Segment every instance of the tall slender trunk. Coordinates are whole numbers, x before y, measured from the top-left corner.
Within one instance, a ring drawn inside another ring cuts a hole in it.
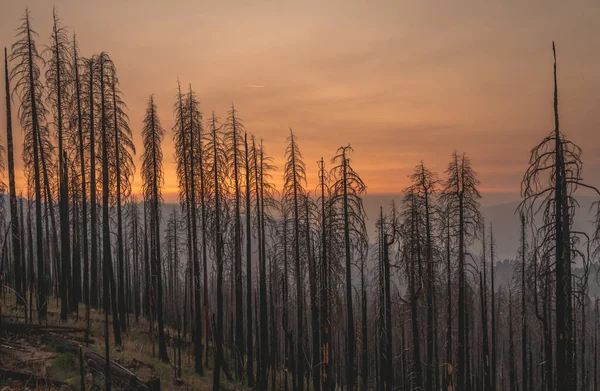
[[[23,204],[24,200],[22,192],[20,193],[18,201],[19,209],[19,215],[21,224],[19,233],[20,241],[22,245],[22,277],[23,289],[22,287],[23,296],[24,312],[25,322],[28,323],[32,322],[31,311],[32,311],[31,304],[29,304],[29,313],[28,315],[27,300],[27,288],[31,286],[29,281],[32,276],[32,271],[28,270],[30,265],[27,264],[27,251],[26,253],[27,243],[25,237],[25,227],[27,223],[24,219],[24,208]],[[33,291],[32,289],[30,292],[30,298],[32,297]]]
[[[90,302],[92,307],[97,308],[99,299],[98,278],[98,242],[97,231],[98,227],[97,216],[97,202],[96,198],[97,194],[96,173],[96,153],[95,140],[96,136],[95,132],[94,103],[94,60],[92,57],[89,61],[89,129],[90,145],[90,210],[91,242],[90,282]],[[88,320],[88,329],[89,327],[89,318]]]
[[[459,219],[458,234],[459,238],[458,243],[458,276],[459,280],[458,289],[458,329],[459,333],[458,348],[458,374],[457,389],[464,390],[467,386],[467,346],[467,335],[466,331],[467,327],[466,320],[466,304],[465,259],[464,248],[465,250],[464,229],[464,220],[463,197],[459,182],[457,182],[459,199]]]
[[[271,370],[271,389],[277,389],[276,381],[276,377],[279,363],[278,342],[278,331],[276,325],[277,324],[275,308],[275,303],[273,291],[274,282],[273,271],[273,260],[269,264],[269,302],[271,318],[270,329],[271,327],[271,358],[270,362]]]
[[[386,317],[385,296],[384,256],[384,249],[385,243],[383,207],[380,206],[380,210],[377,231],[378,229],[378,267],[377,271],[378,275],[379,307],[379,339],[377,348],[376,363],[377,372],[376,381],[376,389],[385,390],[387,389],[387,376],[386,337],[386,330],[385,321]]]
[[[547,272],[544,279],[543,304],[543,315],[544,323],[543,321],[544,337],[544,354],[545,362],[544,366],[546,389],[550,391],[554,389],[553,384],[554,386],[553,350],[553,346],[551,324],[551,299],[550,276]],[[550,270],[549,260],[546,256],[546,266],[547,270]]]
[[[27,204],[28,208],[27,219],[27,226],[28,258],[29,268],[28,272],[29,278],[29,290],[30,294],[29,299],[29,316],[30,322],[33,322],[33,300],[34,292],[36,288],[35,279],[36,279],[34,267],[33,232],[32,228],[33,224],[31,214],[31,204],[29,194]]]
[[[365,286],[365,264],[364,266],[365,261],[363,259],[361,266],[361,311],[362,315],[361,320],[361,330],[362,334],[361,339],[362,355],[361,359],[362,363],[362,373],[361,377],[362,383],[362,390],[367,390],[369,383],[369,371],[368,348],[367,318],[367,292]]]
[[[200,193],[202,236],[202,250],[203,272],[203,313],[204,317],[203,338],[204,342],[203,349],[203,356],[204,362],[208,362],[208,333],[209,329],[208,324],[208,268],[207,264],[208,260],[207,245],[208,247],[207,239],[206,192],[205,194],[204,160],[201,139],[200,137],[199,160],[198,164],[199,170]]]
[[[521,252],[521,307],[521,344],[522,342],[521,351],[521,361],[522,377],[521,382],[523,391],[528,391],[528,372],[527,349],[527,312],[525,295],[526,287],[525,271],[526,265],[526,247],[525,224],[525,217],[522,213],[521,218],[521,243],[522,247]]]
[[[472,348],[473,344],[471,339],[473,334],[469,331],[474,328],[473,323],[473,317],[470,316],[470,310],[469,306],[472,304],[470,291],[465,275],[465,290],[466,288],[465,299],[467,300],[465,304],[466,308],[465,317],[465,334],[466,334],[465,338],[466,344],[465,348],[466,352],[466,361],[465,366],[466,372],[465,374],[466,378],[465,382],[466,390],[468,391],[472,390],[473,386],[473,370],[472,365],[473,361],[472,356]]]
[[[36,95],[34,77],[32,45],[33,45],[31,34],[30,22],[28,14],[26,14],[26,22],[28,46],[28,70],[29,92],[31,99],[31,120],[33,144],[34,166],[35,203],[36,223],[36,247],[37,251],[38,281],[38,322],[46,321],[47,311],[47,298],[48,290],[47,286],[46,265],[44,254],[42,218],[42,199],[41,190],[39,138],[40,127],[37,109]]]
[[[490,373],[489,351],[488,330],[487,287],[487,278],[486,241],[485,226],[482,234],[483,240],[483,257],[482,261],[483,267],[483,273],[480,273],[480,294],[481,312],[482,334],[482,353],[483,375],[483,384],[485,390],[491,390]]]
[[[241,237],[240,198],[239,158],[238,137],[238,129],[235,109],[232,104],[231,116],[232,134],[233,163],[234,187],[234,204],[235,209],[234,222],[234,260],[235,310],[235,332],[236,360],[238,364],[237,366],[241,372],[242,363],[244,359],[245,352],[243,322],[243,294],[241,254],[241,247],[242,241]]]
[[[124,279],[125,275],[124,265],[123,232],[122,214],[121,193],[121,162],[120,145],[117,108],[115,79],[113,74],[112,81],[113,110],[115,153],[116,179],[116,198],[117,220],[117,262],[119,283],[118,284],[118,304],[120,327],[123,332],[127,331],[126,319],[125,296],[125,283]]]
[[[185,285],[184,307],[183,320],[183,337],[185,341],[187,333],[188,292],[193,292],[194,300],[191,300],[191,305],[194,309],[190,308],[191,316],[195,317],[192,324],[197,324],[198,320],[195,318],[197,315],[195,309],[195,290],[201,288],[196,286],[195,278],[193,275],[194,271],[193,254],[192,217],[190,189],[190,180],[188,158],[189,146],[184,128],[184,122],[182,119],[181,126],[180,140],[182,147],[182,152],[184,180],[184,206],[186,214],[187,248],[188,264],[186,268],[184,281]],[[200,342],[197,346],[195,337],[196,333],[192,331],[192,342],[194,345],[194,359],[198,354],[202,356],[202,349],[201,345],[202,337],[200,334]],[[180,110],[182,106],[181,93],[179,89],[179,98]]]
[[[140,276],[139,239],[139,228],[138,211],[139,205],[136,203],[131,205],[131,208],[135,208],[135,212],[132,212],[132,217],[131,228],[133,252],[132,256],[133,268],[133,293],[134,299],[133,299],[135,318],[136,323],[138,322],[141,311],[141,306],[140,299],[141,289],[140,285],[142,281]]]
[[[198,258],[197,237],[197,205],[196,198],[195,157],[194,126],[192,92],[190,87],[189,96],[189,109],[190,121],[189,134],[190,138],[189,153],[190,162],[189,169],[189,196],[188,207],[191,223],[191,242],[194,282],[194,306],[195,324],[196,330],[194,340],[194,350],[195,360],[194,369],[199,375],[203,376],[204,372],[202,352],[203,351],[202,340],[202,333],[203,329],[201,312],[200,277],[200,267]],[[182,136],[185,132],[185,126],[182,112],[181,119]],[[186,153],[184,145],[184,162],[187,177]],[[181,99],[181,93],[179,93],[180,105],[183,111],[183,103]],[[198,137],[202,136],[198,133]],[[202,161],[200,165],[202,168]]]
[[[247,289],[246,300],[246,307],[247,350],[248,358],[246,368],[248,383],[248,387],[253,388],[255,383],[254,374],[254,351],[253,347],[252,318],[252,243],[251,220],[251,181],[250,160],[247,136],[247,133],[244,134],[245,162],[245,210],[246,226],[246,285]]]
[[[101,101],[101,129],[102,151],[102,169],[103,201],[102,215],[103,249],[103,299],[105,318],[105,356],[106,360],[105,377],[105,389],[111,390],[109,347],[109,320],[108,315],[110,308],[110,302],[111,294],[110,290],[111,256],[110,231],[109,220],[109,181],[107,143],[106,124],[105,103],[104,80],[104,62],[103,53],[100,56],[100,79]],[[117,336],[115,332],[115,344],[120,345],[117,341]],[[117,319],[113,317],[113,324]],[[120,330],[118,326],[114,329]]]
[[[353,314],[352,296],[351,253],[348,195],[347,166],[348,162],[344,153],[342,165],[343,175],[343,207],[344,229],[345,255],[345,273],[346,295],[347,334],[346,342],[348,347],[347,382],[347,390],[352,391],[355,383],[355,330]]]
[[[578,387],[579,369],[580,359],[578,356],[577,341],[578,343],[578,310],[577,306],[575,302],[576,298],[574,296],[573,301],[573,314],[572,333],[573,361],[573,382],[574,388],[576,391]],[[574,280],[574,277],[571,279]]]
[[[18,302],[26,308],[26,288],[24,272],[25,268],[20,231],[20,221],[17,206],[17,202],[15,180],[14,155],[11,110],[10,83],[8,68],[8,59],[7,50],[5,46],[4,50],[5,82],[6,120],[7,144],[7,154],[9,178],[10,209],[11,223],[11,235],[12,249],[14,260],[15,288],[18,296]]]
[[[265,197],[264,190],[265,186],[264,179],[264,151],[261,139],[259,162],[260,214],[258,214],[261,233],[259,242],[260,250],[259,269],[260,321],[260,340],[261,372],[258,384],[266,389],[268,381],[267,374],[267,369],[269,365],[268,336],[268,332],[266,275],[266,241],[265,218]]]
[[[46,212],[45,216],[46,234],[46,245],[52,247],[52,250],[48,249],[47,252],[52,254],[51,265],[53,265],[55,283],[58,284],[60,280],[61,268],[60,256],[56,224],[56,217],[54,211],[54,206],[50,184],[48,169],[46,159],[47,156],[44,150],[44,144],[41,136],[41,132],[38,132],[37,135],[42,173],[42,185],[44,188],[45,205]],[[55,284],[55,290],[58,306],[58,298],[60,294],[60,287]],[[46,269],[45,273],[49,272],[48,264],[46,264]],[[51,276],[46,274],[47,278]]]
[[[68,283],[70,279],[68,275],[70,261],[69,223],[68,192],[68,175],[63,171],[67,169],[65,161],[66,155],[63,148],[63,109],[62,101],[63,97],[62,90],[62,72],[61,68],[62,58],[60,50],[59,37],[57,29],[57,20],[56,13],[54,13],[54,18],[53,31],[54,41],[55,71],[56,107],[58,138],[58,150],[59,158],[58,162],[59,170],[59,197],[58,202],[59,206],[60,226],[61,248],[61,276],[59,286],[60,286],[61,306],[60,314],[61,320],[66,321],[69,310]]]
[[[252,137],[252,144],[253,158],[255,170],[254,172],[255,180],[256,216],[256,222],[258,230],[258,256],[259,266],[258,270],[259,274],[259,290],[261,293],[261,300],[257,303],[260,311],[258,321],[263,322],[263,314],[266,310],[266,305],[263,307],[262,298],[262,288],[263,284],[266,286],[264,271],[264,256],[262,243],[264,235],[262,220],[262,216],[264,212],[262,208],[264,204],[261,201],[262,190],[261,177],[261,165],[257,151],[257,147]],[[266,349],[267,344],[266,337],[266,331],[259,327],[258,336],[259,346],[258,355],[257,388],[267,388],[267,363],[263,354]]]
[[[324,391],[329,391],[331,388],[331,368],[330,366],[331,356],[329,344],[330,340],[329,301],[329,268],[327,248],[328,246],[326,210],[325,187],[325,170],[324,159],[321,157],[319,169],[320,169],[319,175],[321,191],[321,287],[321,339],[322,385]]]
[[[581,390],[584,391],[589,389],[587,382],[586,363],[587,358],[586,355],[586,304],[588,299],[587,296],[587,292],[580,291],[581,298],[580,299],[581,305],[581,309],[582,323],[580,343],[581,349]]]
[[[389,247],[394,241],[393,236],[389,243],[384,229],[383,231],[383,265],[385,297],[385,334],[387,343],[386,344],[386,356],[385,369],[387,376],[386,382],[387,386],[386,390],[393,390],[395,386],[395,382],[393,360],[393,339],[392,320],[391,297],[391,285]]]
[[[434,391],[434,382],[437,372],[434,367],[433,362],[434,358],[434,306],[435,284],[434,265],[432,249],[430,214],[430,207],[429,190],[426,184],[425,169],[421,163],[421,179],[423,190],[423,198],[425,205],[425,212],[426,256],[426,267],[427,275],[426,279],[427,311],[426,351],[425,380],[425,391]]]
[[[72,168],[73,174],[71,177],[71,191],[72,195],[71,200],[72,210],[73,208],[72,227],[73,236],[72,245],[72,280],[71,284],[72,288],[70,298],[70,308],[72,312],[75,312],[77,320],[79,317],[79,303],[82,299],[81,294],[81,246],[82,238],[81,234],[80,207],[76,177],[75,168]]]
[[[69,290],[69,281],[71,281],[70,268],[70,250],[69,205],[68,187],[69,183],[68,170],[66,153],[64,150],[59,152],[63,156],[60,160],[62,166],[60,169],[60,197],[59,201],[60,219],[61,243],[61,253],[62,257],[61,264],[61,309],[60,314],[61,320],[66,321],[69,310],[69,296],[71,292]]]
[[[490,223],[490,251],[491,295],[491,366],[491,374],[490,378],[491,382],[491,390],[496,391],[496,375],[497,371],[496,354],[496,345],[497,341],[496,334],[496,318],[495,295],[495,245],[492,225]]]
[[[310,219],[308,201],[308,194],[305,197],[305,223],[306,249],[308,261],[309,273],[309,282],[311,314],[312,353],[312,372],[313,387],[315,391],[320,391],[320,369],[318,364],[319,362],[319,328],[318,321],[317,288],[317,274],[314,256],[311,246],[312,245],[312,241],[310,237]]]
[[[292,384],[294,384],[295,372],[292,367],[293,361],[292,357],[293,353],[292,334],[289,329],[289,319],[288,306],[284,304],[282,311],[282,326],[284,334],[284,390],[289,391],[288,376],[289,370],[292,369]],[[289,303],[289,291],[288,268],[288,259],[287,255],[288,239],[287,231],[288,229],[288,217],[285,211],[284,213],[283,220],[283,246],[284,270],[282,278],[282,283],[283,287],[282,292],[282,303]]]
[[[296,334],[296,390],[303,391],[304,387],[304,350],[302,340],[304,320],[303,297],[303,283],[300,259],[300,234],[299,195],[298,180],[297,176],[295,142],[292,135],[291,142],[291,159],[293,175],[293,206],[294,228],[294,259],[295,265],[296,297],[297,323]]]
[[[555,181],[554,195],[555,203],[554,220],[555,240],[556,316],[556,353],[557,387],[562,390],[570,391],[575,389],[573,367],[572,324],[573,324],[572,305],[571,272],[570,247],[570,224],[567,189],[567,183],[564,160],[563,145],[559,128],[557,78],[556,53],[553,41],[554,63],[554,109],[555,131],[554,135],[555,141]]]
[[[451,227],[450,215],[448,214],[446,225],[445,239],[446,245],[446,264],[447,292],[446,290],[447,298],[447,310],[446,319],[447,323],[446,328],[446,380],[445,384],[448,390],[449,389],[453,388],[453,370],[452,366],[453,360],[453,353],[452,338],[453,334],[452,321],[452,278],[451,255],[451,237],[450,233]]]
[[[157,145],[156,126],[154,120],[156,116],[154,112],[154,106],[152,103],[152,119],[151,130],[153,133],[151,137],[155,141],[152,145],[152,152],[153,166],[152,181],[153,196],[152,204],[153,224],[151,225],[154,230],[153,234],[155,242],[154,245],[154,258],[156,273],[155,284],[157,292],[156,303],[158,325],[159,347],[159,359],[164,362],[169,362],[169,358],[167,352],[164,331],[163,306],[162,299],[162,269],[160,225],[160,210],[158,189],[159,183],[158,163],[157,150],[160,147]]]
[[[482,358],[481,363],[483,367],[483,380],[484,390],[489,390],[491,387],[489,381],[488,349],[487,330],[487,324],[486,295],[484,286],[485,282],[485,278],[481,272],[480,273],[479,277],[480,283],[480,295],[481,311],[482,333]]]
[[[411,319],[413,366],[413,378],[412,389],[418,390],[422,390],[423,384],[423,380],[420,349],[420,332],[418,318],[418,302],[417,281],[420,281],[420,272],[417,276],[417,266],[420,262],[420,250],[419,245],[420,239],[416,219],[417,212],[413,197],[411,209],[412,216],[411,217],[410,260],[409,271],[409,283],[411,315]]]
[[[154,321],[153,317],[151,315],[150,309],[152,300],[150,296],[152,280],[151,281],[150,266],[150,254],[149,241],[148,237],[150,233],[148,229],[148,210],[147,203],[148,202],[144,201],[144,228],[143,232],[144,244],[144,268],[143,266],[144,277],[143,310],[145,315],[149,318],[149,323],[152,325]],[[151,339],[153,339],[153,335],[151,335]]]
[[[118,348],[122,345],[116,294],[112,261],[112,250],[110,234],[109,203],[109,176],[107,120],[105,90],[105,53],[100,54],[100,69],[101,123],[102,157],[102,185],[103,189],[102,220],[103,233],[102,237],[103,245],[103,266],[106,270],[103,274],[108,280],[108,286],[111,292],[103,298],[111,300],[111,303],[104,303],[104,307],[106,311],[112,308],[113,323],[113,330],[115,338],[115,344]]]
[[[223,278],[222,237],[220,215],[220,197],[218,152],[216,119],[213,112],[212,121],[213,156],[214,186],[215,208],[215,246],[217,273],[217,281],[216,285],[217,293],[217,322],[215,331],[216,343],[216,351],[214,372],[213,381],[213,391],[220,391],[220,374],[223,358],[223,294],[222,290]]]
[[[518,391],[518,386],[517,381],[515,356],[514,347],[513,328],[512,295],[510,288],[509,289],[509,304],[508,302],[509,310],[509,359],[508,357],[509,365],[509,387],[511,391]]]
[[[598,298],[596,298],[594,307],[595,311],[594,310],[595,315],[594,324],[594,358],[593,362],[594,362],[593,376],[594,380],[594,386],[593,390],[596,391],[598,390],[598,328],[600,320],[599,313]]]
[[[177,339],[176,349],[174,353],[174,365],[177,371],[177,377],[181,379],[181,336],[180,332],[181,328],[180,305],[175,300],[180,296],[178,272],[179,271],[178,240],[178,220],[175,209],[174,213],[173,240],[174,265],[173,276],[173,287],[174,291],[171,292],[174,307],[175,306],[176,311]]]

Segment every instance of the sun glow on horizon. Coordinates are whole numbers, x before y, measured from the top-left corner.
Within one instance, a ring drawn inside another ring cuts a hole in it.
[[[408,176],[421,160],[442,179],[453,149],[469,154],[480,177],[484,193],[517,194],[532,144],[552,127],[552,71],[550,37],[558,37],[561,121],[568,136],[585,148],[587,176],[600,173],[600,151],[595,130],[600,128],[600,119],[594,114],[600,88],[600,52],[591,50],[585,37],[598,35],[600,28],[589,12],[579,13],[576,5],[535,1],[517,5],[486,4],[471,0],[459,8],[444,2],[404,4],[384,0],[376,6],[335,0],[326,4],[275,3],[263,1],[240,4],[222,1],[205,8],[191,1],[176,7],[136,0],[118,4],[118,12],[100,2],[81,3],[70,0],[57,0],[56,5],[64,25],[77,34],[82,56],[108,50],[117,67],[138,154],[133,158],[139,169],[141,150],[141,123],[148,94],[154,93],[163,126],[167,131],[163,145],[165,175],[164,200],[178,200],[172,138],[173,106],[178,76],[184,86],[191,82],[206,117],[214,109],[223,121],[233,100],[249,132],[264,139],[266,150],[281,170],[273,172],[273,181],[280,190],[287,128],[294,128],[306,162],[309,191],[316,187],[317,160],[324,156],[326,163],[340,145],[351,144],[356,149],[352,157],[371,194],[399,194],[408,183]],[[0,38],[9,48],[24,10],[21,2],[11,1],[2,4]],[[50,35],[52,3],[35,0],[29,4],[40,49]],[[17,175],[17,188],[24,189],[21,154],[22,136],[16,116],[17,102],[13,96]],[[136,171],[132,192],[139,194],[140,180]],[[160,17],[164,23],[159,26],[145,22]],[[5,128],[5,112],[1,112],[0,127]],[[218,23],[226,15],[231,24]],[[506,31],[507,20],[515,28]],[[538,15],[541,4],[546,13]]]

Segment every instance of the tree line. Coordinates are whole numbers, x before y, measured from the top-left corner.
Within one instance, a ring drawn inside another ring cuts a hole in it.
[[[103,310],[106,363],[105,389],[111,389],[109,365],[111,343],[121,349],[123,337],[145,320],[153,342],[153,353],[182,376],[181,345],[192,344],[194,370],[200,377],[213,370],[213,390],[221,389],[221,376],[255,389],[330,390],[336,389],[421,390],[585,390],[598,388],[598,341],[600,322],[598,299],[588,295],[589,267],[600,255],[600,204],[590,212],[596,230],[591,237],[572,228],[579,189],[600,193],[582,178],[581,149],[560,130],[556,60],[554,56],[554,129],[533,148],[521,185],[520,234],[512,282],[498,286],[494,274],[497,260],[493,222],[485,222],[480,209],[480,180],[467,154],[454,151],[445,172],[439,175],[419,161],[399,203],[383,206],[374,220],[376,236],[369,238],[363,198],[368,189],[355,167],[351,144],[341,146],[331,158],[306,163],[296,133],[289,128],[281,190],[272,183],[277,170],[263,140],[247,130],[237,108],[232,103],[224,118],[202,112],[196,90],[177,81],[173,90],[173,129],[163,129],[153,94],[149,96],[141,130],[131,129],[116,66],[107,52],[82,57],[75,34],[63,25],[55,9],[49,43],[38,47],[30,13],[26,10],[10,51],[5,47],[6,150],[0,148],[0,168],[3,179],[7,157],[9,209],[0,203],[2,292],[12,292],[26,322],[46,322],[51,299],[59,304],[61,321],[83,317],[90,329],[90,309]],[[163,153],[175,155],[179,207],[165,215]],[[12,116],[24,135],[22,156],[26,183],[17,195]],[[136,162],[133,132],[142,131],[141,194],[131,192]],[[307,171],[318,172],[318,185],[313,191],[308,187]],[[173,137],[174,151],[163,151],[164,137]],[[476,241],[483,245],[480,254],[472,253]],[[576,264],[584,273],[573,273]]]

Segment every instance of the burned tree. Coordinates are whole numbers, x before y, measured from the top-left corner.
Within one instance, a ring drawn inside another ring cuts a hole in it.
[[[6,117],[7,149],[9,184],[9,197],[11,221],[11,239],[14,262],[15,289],[19,302],[25,309],[27,305],[25,297],[27,288],[26,284],[24,250],[21,239],[21,224],[22,220],[18,213],[15,180],[14,151],[12,125],[11,100],[9,71],[7,49],[4,47],[5,85]],[[27,319],[27,312],[25,316]]]
[[[536,218],[540,218],[543,223],[536,231],[538,238],[536,251],[541,251],[543,257],[553,257],[553,269],[544,272],[554,274],[555,284],[555,295],[556,321],[555,330],[556,346],[555,359],[557,388],[563,390],[574,390],[576,386],[574,365],[573,318],[573,279],[577,278],[572,271],[572,264],[576,257],[585,255],[573,248],[572,244],[576,237],[580,234],[572,229],[573,217],[578,204],[574,196],[577,188],[588,188],[599,194],[597,189],[583,182],[582,173],[581,148],[566,138],[560,129],[558,97],[556,52],[553,42],[554,64],[554,130],[531,150],[530,164],[523,178],[521,189],[522,202],[519,206],[528,223],[533,223]]]
[[[18,40],[12,45],[11,61],[16,63],[11,72],[10,79],[15,81],[14,91],[20,99],[19,116],[19,122],[25,134],[23,156],[26,170],[33,173],[33,182],[35,190],[35,202],[36,254],[38,273],[37,277],[38,307],[38,318],[40,322],[46,319],[48,290],[46,273],[47,267],[45,260],[42,215],[42,191],[43,185],[41,161],[42,157],[40,142],[41,138],[40,133],[45,132],[44,124],[47,112],[43,103],[44,89],[40,79],[40,73],[39,63],[43,64],[43,60],[37,50],[35,39],[38,35],[31,27],[29,11],[26,9],[21,25],[17,31]]]
[[[348,349],[347,382],[347,389],[351,391],[355,384],[355,352],[356,346],[352,299],[352,264],[353,248],[366,239],[365,215],[361,197],[366,191],[366,186],[351,164],[350,154],[353,150],[350,145],[338,148],[337,155],[331,160],[334,165],[332,172],[334,177],[332,202],[337,205],[339,212],[338,218],[343,220],[345,267],[345,279],[347,330],[347,336],[346,341]]]
[[[296,287],[296,308],[297,312],[296,343],[296,355],[295,359],[296,365],[294,383],[299,390],[304,390],[304,351],[303,340],[304,314],[303,302],[304,304],[303,280],[300,247],[301,233],[301,207],[300,202],[305,193],[306,178],[305,165],[302,155],[297,144],[297,139],[290,128],[290,136],[288,136],[288,145],[286,149],[286,162],[284,170],[284,183],[283,196],[287,206],[290,210],[293,217],[293,230],[294,268]]]
[[[65,161],[66,153],[63,145],[64,141],[64,132],[66,104],[70,90],[68,76],[70,72],[70,44],[65,27],[61,25],[55,7],[53,13],[53,26],[51,38],[51,45],[46,48],[44,52],[49,54],[49,58],[46,64],[47,68],[45,75],[48,95],[47,96],[48,102],[53,109],[54,122],[58,147],[59,197],[58,195],[61,247],[61,257],[60,261],[61,269],[59,285],[61,301],[61,320],[66,321],[69,310],[70,279],[70,266],[71,262],[70,255],[68,176],[66,171],[67,165]]]
[[[469,244],[481,230],[482,218],[479,208],[479,200],[481,196],[478,189],[479,181],[467,155],[454,152],[450,163],[446,171],[447,177],[440,196],[440,201],[447,209],[449,213],[448,217],[454,228],[452,233],[458,240],[458,326],[459,337],[458,342],[458,361],[455,367],[457,375],[457,389],[463,390],[471,380],[467,378],[468,350],[467,346],[469,339],[466,303],[467,299],[466,256]]]
[[[156,289],[156,295],[155,299],[158,328],[159,359],[165,362],[169,362],[165,339],[163,314],[162,291],[161,246],[160,225],[162,196],[161,191],[164,182],[162,143],[165,131],[161,126],[153,96],[150,96],[143,123],[142,134],[144,145],[144,152],[142,156],[142,162],[141,173],[143,181],[144,201],[150,205],[148,209],[150,212],[149,221],[152,261],[154,265],[153,284]]]

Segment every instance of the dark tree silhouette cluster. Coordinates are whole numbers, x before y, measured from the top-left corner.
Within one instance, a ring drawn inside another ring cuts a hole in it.
[[[559,127],[556,54],[554,58],[554,130],[533,148],[521,187],[519,242],[514,261],[498,261],[492,221],[485,223],[480,206],[480,184],[474,163],[466,153],[452,152],[445,173],[435,173],[422,162],[417,163],[399,202],[381,206],[378,215],[368,220],[363,203],[367,190],[350,144],[340,146],[330,158],[308,163],[301,152],[301,138],[290,128],[280,174],[262,139],[252,133],[233,103],[220,120],[214,111],[204,116],[196,90],[173,83],[173,128],[163,129],[154,95],[148,99],[141,129],[131,129],[115,62],[107,52],[82,56],[75,35],[62,23],[54,9],[49,44],[39,51],[30,13],[26,10],[12,47],[4,50],[4,76],[7,125],[6,146],[0,145],[0,193],[9,195],[0,199],[0,260],[4,303],[11,302],[26,323],[47,322],[53,298],[60,309],[60,322],[83,318],[89,334],[94,310],[102,314],[106,366],[102,377],[105,389],[122,386],[111,379],[111,348],[127,349],[127,338],[143,329],[150,338],[153,356],[172,367],[175,384],[180,384],[185,369],[211,383],[214,390],[244,387],[260,390],[558,390],[595,390],[598,386],[599,304],[589,293],[590,269],[600,256],[600,200],[589,213],[595,230],[591,237],[573,228],[574,213],[581,213],[576,195],[581,190],[600,196],[598,189],[582,180],[582,151]],[[170,206],[163,201],[165,171],[163,159],[173,153],[178,187],[178,205]],[[15,180],[14,124],[24,135],[21,155],[26,182],[19,189]],[[141,195],[133,194],[135,159],[134,131],[142,138],[140,165]],[[501,264],[512,268],[512,281],[500,281],[496,273]],[[274,184],[275,174],[284,180],[280,190]],[[310,173],[316,173],[316,187],[309,186]],[[166,148],[165,137],[172,137],[173,151]]]

